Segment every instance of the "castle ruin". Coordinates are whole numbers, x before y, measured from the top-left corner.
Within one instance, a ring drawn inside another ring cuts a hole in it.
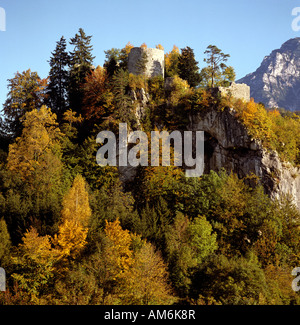
[[[164,67],[165,63],[164,58],[164,51],[159,49],[149,48],[134,47],[129,54],[128,59],[128,69],[130,73],[137,75],[141,74],[140,64],[145,57],[144,68],[145,68],[143,72],[144,75],[149,78],[151,77],[160,76],[164,77]]]
[[[234,82],[233,81],[229,87],[217,87],[218,92],[223,96],[229,95],[237,99],[242,99],[249,103],[250,99],[250,88],[248,85],[244,84],[237,84]]]
[[[164,79],[164,72],[165,64],[164,51],[159,49],[149,48],[135,47],[131,49],[131,50],[128,56],[128,67],[129,73],[133,74],[138,75],[142,74],[149,78],[157,76],[162,76]],[[238,84],[233,81],[229,87],[216,87],[211,89],[212,93],[216,94],[220,94],[222,96],[230,95],[231,96],[238,99],[242,99],[246,101],[250,101],[250,87],[245,84]],[[169,87],[172,82],[173,78],[167,78],[165,87]]]

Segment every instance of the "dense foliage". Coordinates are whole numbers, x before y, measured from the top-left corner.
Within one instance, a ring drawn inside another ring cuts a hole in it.
[[[168,88],[161,77],[146,79],[142,76],[129,75],[125,62],[132,45],[128,43],[125,48],[107,50],[104,67],[93,67],[91,38],[81,30],[70,42],[75,49],[68,54],[65,39],[61,39],[51,57],[49,79],[42,80],[30,70],[20,73],[10,80],[8,98],[4,106],[4,119],[2,126],[7,134],[1,143],[0,162],[0,264],[7,272],[7,292],[0,292],[0,304],[172,304],[176,303],[199,304],[300,304],[299,296],[291,288],[291,270],[300,264],[300,215],[287,196],[273,202],[264,192],[259,180],[250,174],[252,187],[248,182],[224,171],[212,172],[199,178],[186,178],[184,171],[176,167],[145,167],[139,169],[135,182],[125,185],[120,182],[118,169],[114,167],[99,167],[96,162],[97,145],[95,138],[99,131],[108,129],[117,133],[119,122],[126,122],[133,129],[140,127],[147,132],[163,126],[169,130],[185,128],[187,115],[211,108],[221,110],[227,107],[234,107],[237,116],[253,137],[259,139],[266,148],[277,150],[282,158],[299,165],[300,120],[296,115],[280,114],[278,110],[267,110],[259,103],[238,101],[232,98],[215,98],[206,86],[198,87],[201,76],[192,50],[188,47],[181,52],[176,46],[166,57],[166,74],[174,79]],[[146,113],[139,122],[135,114],[136,105],[130,94],[137,89],[143,89],[149,96]],[[214,84],[232,79],[232,70],[226,75],[224,66],[219,66],[214,75]]]

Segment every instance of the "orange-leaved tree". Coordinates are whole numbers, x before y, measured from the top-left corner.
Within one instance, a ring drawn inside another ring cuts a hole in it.
[[[86,119],[98,119],[110,115],[113,111],[113,95],[110,89],[108,79],[108,75],[105,68],[99,66],[93,71],[87,75],[85,83],[83,87],[84,90],[83,109]]]

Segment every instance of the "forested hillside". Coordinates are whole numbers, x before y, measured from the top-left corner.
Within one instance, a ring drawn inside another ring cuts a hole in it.
[[[145,78],[142,64],[140,76],[129,74],[127,67],[127,58],[132,46],[129,42],[122,50],[113,48],[107,51],[103,66],[93,67],[92,38],[81,29],[69,42],[72,49],[68,51],[67,41],[62,37],[51,55],[49,78],[43,79],[30,69],[17,73],[8,82],[8,93],[1,122],[0,179],[0,264],[7,272],[7,292],[0,292],[0,304],[145,304],[300,304],[299,295],[292,290],[292,269],[300,265],[300,214],[289,198],[284,196],[278,201],[273,201],[265,194],[258,178],[251,174],[244,180],[224,170],[211,172],[198,178],[187,178],[180,167],[139,167],[134,182],[124,184],[120,181],[118,167],[98,167],[96,160],[97,149],[96,136],[101,130],[111,130],[117,134],[119,122],[127,123],[132,130],[139,128],[147,132],[157,129],[185,130],[189,114],[210,108],[222,110],[227,107],[234,108],[236,116],[246,127],[253,138],[259,139],[266,150],[277,150],[282,160],[296,166],[300,165],[300,121],[298,115],[274,109],[270,110],[252,100],[248,103],[229,97],[215,97],[209,89],[213,86],[226,86],[235,79],[234,69],[225,64],[228,56],[212,45],[207,48],[206,66],[200,71],[192,49],[188,47],[180,50],[175,46],[165,57],[165,76],[174,78],[170,87],[165,87],[163,77]],[[131,98],[131,90],[142,89],[150,96],[142,117],[138,119],[136,113],[137,102]],[[218,62],[212,62],[212,54],[221,58]]]

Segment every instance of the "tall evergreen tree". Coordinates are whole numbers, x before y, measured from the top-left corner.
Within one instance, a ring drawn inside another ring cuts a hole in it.
[[[113,86],[112,90],[113,90],[115,106],[116,110],[115,111],[115,117],[123,123],[126,123],[132,127],[134,127],[136,123],[136,120],[133,107],[132,101],[128,93],[129,78],[129,74],[122,69],[113,76],[113,83],[112,81]]]
[[[82,108],[83,92],[82,86],[88,73],[90,72],[93,67],[93,62],[94,58],[92,54],[93,47],[90,45],[92,36],[87,36],[82,28],[80,28],[78,33],[76,34],[74,38],[71,38],[70,44],[74,46],[74,50],[70,54],[70,77],[69,94],[70,108],[74,111],[80,113]]]
[[[62,36],[60,40],[57,44],[55,51],[53,52],[49,62],[51,67],[49,75],[49,79],[50,79],[47,91],[48,96],[47,100],[47,104],[51,107],[52,111],[57,114],[60,120],[64,113],[68,107],[68,97],[69,73],[68,68],[70,64],[70,58],[69,54],[66,50],[67,45],[64,37]]]
[[[199,63],[195,60],[194,51],[190,47],[186,47],[186,48],[181,49],[181,54],[179,57],[178,67],[179,71],[179,77],[187,81],[191,87],[195,87],[200,84],[201,78],[199,71],[198,64]]]

